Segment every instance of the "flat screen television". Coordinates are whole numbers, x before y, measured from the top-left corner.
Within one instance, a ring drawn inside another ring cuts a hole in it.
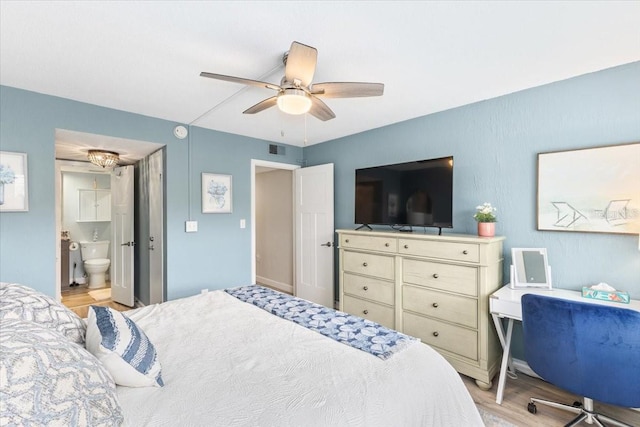
[[[453,172],[453,156],[416,161],[359,169],[355,170],[355,223],[365,225],[389,225],[404,231],[410,231],[412,226],[429,227],[444,228],[452,228]]]

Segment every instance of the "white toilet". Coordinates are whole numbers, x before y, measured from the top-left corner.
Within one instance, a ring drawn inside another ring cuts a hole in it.
[[[110,265],[110,261],[108,258],[109,241],[96,241],[94,242],[80,242],[81,255],[83,262],[84,269],[88,276],[89,284],[89,289],[100,288],[106,286],[105,275]]]

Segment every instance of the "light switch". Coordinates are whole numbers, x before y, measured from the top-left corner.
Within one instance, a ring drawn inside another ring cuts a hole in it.
[[[186,221],[185,226],[185,231],[188,232],[197,232],[198,230],[198,225],[197,221]]]
[[[240,222],[240,228],[242,229],[246,228],[246,221],[245,219],[241,219]]]

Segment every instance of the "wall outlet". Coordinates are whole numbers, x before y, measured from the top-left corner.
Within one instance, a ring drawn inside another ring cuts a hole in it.
[[[198,225],[197,221],[186,221],[185,224],[185,231],[188,232],[197,232],[198,230]]]
[[[240,219],[240,228],[242,229],[246,228],[246,220],[244,219]]]

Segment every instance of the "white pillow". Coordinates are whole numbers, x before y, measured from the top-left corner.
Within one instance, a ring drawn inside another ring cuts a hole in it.
[[[13,283],[4,283],[0,284],[0,319],[20,319],[34,322],[58,331],[77,344],[84,345],[85,331],[85,325],[80,317],[62,304],[44,294],[26,286]]]
[[[108,307],[90,306],[88,313],[88,320],[86,338],[86,348],[101,361],[114,378],[116,384],[124,386],[137,387],[155,386],[160,388],[164,385],[161,376],[161,366],[155,348],[144,332],[130,319],[121,313]]]
[[[116,386],[111,376],[98,360],[83,347],[72,342],[59,332],[36,323],[19,319],[1,319],[0,327],[0,426],[120,426],[123,421],[122,411],[116,395]]]

